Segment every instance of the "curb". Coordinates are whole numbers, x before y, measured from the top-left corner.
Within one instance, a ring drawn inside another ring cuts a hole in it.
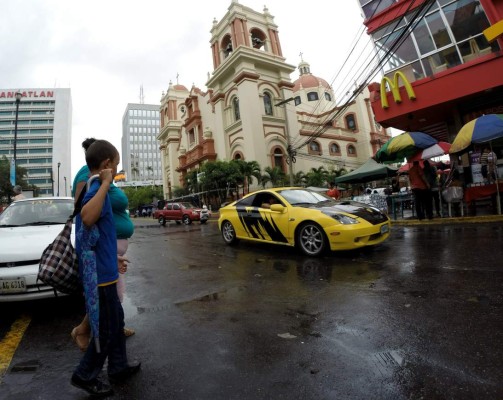
[[[404,226],[418,226],[433,225],[456,224],[486,223],[503,222],[503,215],[486,215],[488,216],[458,217],[435,218],[431,220],[424,219],[426,220],[411,219],[409,220],[391,220],[391,225]]]

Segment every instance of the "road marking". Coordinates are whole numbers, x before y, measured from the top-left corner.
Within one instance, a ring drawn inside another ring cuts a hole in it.
[[[23,315],[13,323],[11,329],[7,334],[0,342],[0,383],[2,382],[2,378],[7,370],[18,346],[21,341],[24,334],[28,326],[31,321],[31,317]]]

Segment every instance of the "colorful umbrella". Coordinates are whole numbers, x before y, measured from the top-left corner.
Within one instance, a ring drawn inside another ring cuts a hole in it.
[[[99,238],[98,226],[94,225],[88,228],[83,225],[77,233],[77,239],[81,244],[81,256],[80,258],[82,278],[85,298],[86,309],[89,319],[92,335],[95,341],[96,349],[97,353],[100,353],[99,334],[99,299],[97,278],[95,246]]]
[[[441,141],[425,149],[419,151],[407,160],[410,162],[418,160],[423,160],[448,154],[451,147],[451,144]]]
[[[453,142],[449,152],[451,154],[460,152],[468,147],[473,143],[479,143],[488,142],[503,137],[503,114],[487,114],[473,120],[464,125],[458,133]]]
[[[451,154],[460,152],[469,147],[473,143],[480,143],[489,142],[492,152],[492,141],[503,137],[503,114],[487,114],[473,120],[464,125],[458,133],[452,144],[450,151]],[[497,211],[500,216],[501,214],[501,207],[499,187],[499,180],[497,176],[496,182]]]
[[[374,157],[376,161],[390,163],[403,161],[405,158],[410,157],[418,151],[429,147],[439,142],[429,135],[421,132],[405,132],[392,138],[383,145],[376,153]]]

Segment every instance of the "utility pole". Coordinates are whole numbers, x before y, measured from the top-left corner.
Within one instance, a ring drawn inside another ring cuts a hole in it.
[[[287,156],[286,161],[288,165],[289,169],[289,182],[290,186],[294,186],[293,165],[296,161],[296,151],[292,147],[289,134],[290,132],[287,114],[286,111],[286,106],[285,108],[285,124],[286,130],[287,152]],[[295,99],[292,97],[284,100],[276,104],[277,107],[282,106]]]

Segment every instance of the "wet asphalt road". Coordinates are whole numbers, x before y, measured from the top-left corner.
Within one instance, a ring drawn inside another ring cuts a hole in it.
[[[372,250],[331,254],[319,259],[310,259],[289,248],[240,242],[236,248],[224,245],[214,221],[207,225],[178,226],[171,223],[164,227],[147,224],[152,221],[140,219],[128,252],[131,263],[127,276],[126,324],[138,333],[127,341],[130,357],[142,360],[142,371],[127,384],[115,387],[118,399],[503,399],[503,272],[502,259],[503,227],[501,223],[461,225],[395,226],[388,242]],[[61,299],[13,305],[0,304],[0,340],[22,314],[31,320],[0,386],[0,399],[86,399],[86,394],[70,386],[69,378],[81,355],[69,338],[71,327],[78,323],[82,309],[79,299]]]

